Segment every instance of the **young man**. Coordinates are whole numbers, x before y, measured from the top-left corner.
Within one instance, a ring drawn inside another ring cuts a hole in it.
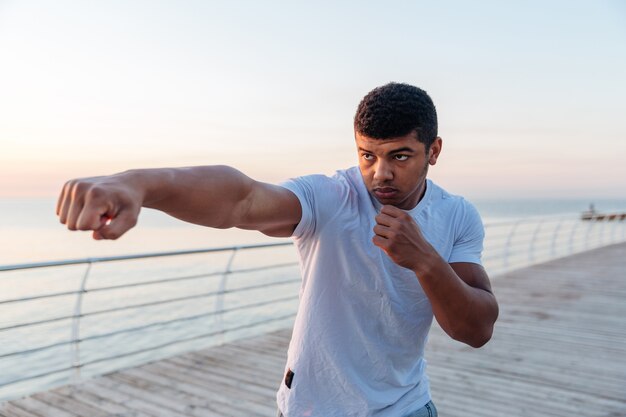
[[[283,381],[277,395],[278,406],[284,417],[403,417],[436,416],[425,371],[424,349],[433,316],[449,336],[477,348],[489,340],[499,311],[486,273],[480,264],[484,232],[478,212],[463,198],[451,195],[426,178],[429,165],[435,165],[443,145],[437,134],[437,115],[431,99],[422,89],[405,84],[391,83],[368,92],[359,105],[353,124],[360,166],[337,172],[332,178],[319,175],[296,178],[278,186],[257,182],[234,169],[222,166],[169,169],[133,170],[111,176],[68,181],[60,196],[57,213],[70,230],[92,230],[95,239],[116,239],[135,225],[141,207],[156,208],[185,221],[216,228],[234,227],[258,230],[270,236],[293,237],[300,256],[303,279],[298,308]]]

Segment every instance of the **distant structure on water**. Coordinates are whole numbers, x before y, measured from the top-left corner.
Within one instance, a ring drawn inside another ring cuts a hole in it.
[[[589,209],[583,212],[581,216],[581,220],[594,221],[602,221],[606,220],[607,221],[622,221],[626,219],[626,212],[620,213],[610,213],[608,214],[598,213],[595,208],[593,203],[591,203]]]

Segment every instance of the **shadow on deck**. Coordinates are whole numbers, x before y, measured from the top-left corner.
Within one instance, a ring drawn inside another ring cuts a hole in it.
[[[432,330],[426,356],[434,401],[443,417],[520,417],[529,415],[603,417],[626,416],[626,271],[626,244],[619,244],[507,273],[494,280],[493,287],[500,304],[500,315],[492,341],[479,350],[450,340],[436,325]],[[276,416],[275,393],[283,371],[290,330],[276,332],[112,373],[74,385],[66,386],[0,404],[0,417],[74,417],[126,416],[149,417],[216,416]]]

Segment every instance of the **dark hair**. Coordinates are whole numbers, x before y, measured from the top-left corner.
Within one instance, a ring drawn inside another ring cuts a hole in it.
[[[374,89],[363,98],[358,107],[354,119],[354,127],[356,132],[373,139],[388,139],[407,135],[416,130],[418,140],[424,144],[428,150],[437,136],[437,119],[436,110],[432,100],[424,90],[408,84],[392,82]]]

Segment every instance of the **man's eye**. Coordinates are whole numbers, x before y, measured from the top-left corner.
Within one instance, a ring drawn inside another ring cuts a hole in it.
[[[406,155],[395,155],[394,158],[399,161],[404,161],[408,159],[408,156]]]
[[[373,159],[373,155],[369,154],[363,154],[362,156],[365,160],[369,160],[368,161]]]

